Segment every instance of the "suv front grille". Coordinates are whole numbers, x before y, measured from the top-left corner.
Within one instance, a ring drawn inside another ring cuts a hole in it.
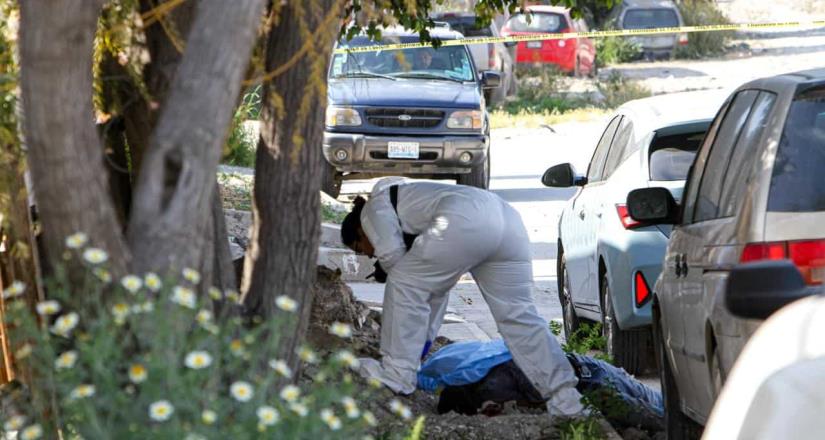
[[[438,126],[444,118],[444,112],[435,110],[408,109],[380,108],[378,109],[368,109],[365,111],[367,119],[370,124],[381,127],[404,128],[432,128]]]

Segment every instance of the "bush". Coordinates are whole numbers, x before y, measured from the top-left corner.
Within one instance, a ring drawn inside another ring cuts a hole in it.
[[[542,66],[540,67],[519,67],[519,83],[517,99],[505,102],[501,109],[510,114],[529,113],[560,113],[582,107],[583,103],[578,100],[572,100],[559,95],[559,84],[561,74],[555,66]]]
[[[694,59],[723,54],[728,41],[735,35],[733,31],[715,31],[713,32],[697,32],[688,34],[688,45],[677,47],[674,57]],[[703,0],[685,0],[677,4],[686,26],[730,24],[730,20],[725,16],[713,1]]]
[[[607,80],[597,82],[597,87],[604,97],[604,100],[601,105],[606,108],[616,108],[629,101],[648,97],[652,95],[651,91],[644,86],[635,81],[629,80],[625,78],[617,71],[612,71]]]
[[[598,67],[603,67],[611,64],[615,64],[627,62],[641,58],[642,51],[639,45],[631,41],[627,38],[621,37],[608,37],[608,38],[595,39],[596,51],[598,55],[596,59]]]
[[[255,153],[258,139],[257,135],[245,122],[251,120],[258,120],[261,103],[261,87],[257,86],[245,94],[240,104],[234,113],[230,133],[224,147],[224,154],[223,163],[229,165],[249,168],[254,167],[255,159]]]
[[[199,273],[185,268],[180,280],[153,275],[129,276],[113,281],[105,268],[105,252],[85,247],[86,236],[78,233],[67,240],[67,257],[82,260],[86,273],[71,275],[74,283],[69,285],[68,274],[59,269],[54,279],[46,284],[51,299],[37,304],[38,320],[19,297],[24,288],[19,283],[4,292],[9,301],[7,317],[19,367],[32,374],[32,399],[20,399],[0,409],[0,419],[5,431],[19,431],[19,438],[52,437],[60,429],[64,438],[160,439],[341,438],[360,438],[376,420],[349,396],[368,398],[368,389],[356,386],[349,370],[358,366],[352,353],[342,350],[324,362],[308,348],[300,348],[300,356],[313,380],[285,386],[277,385],[288,381],[293,373],[276,358],[281,332],[297,318],[295,301],[284,297],[277,300],[280,311],[266,322],[243,323],[239,318],[220,319],[211,313],[213,301],[228,309],[237,299],[237,292],[222,292],[213,288],[198,299]],[[332,334],[345,338],[348,326],[338,323],[329,328]]]

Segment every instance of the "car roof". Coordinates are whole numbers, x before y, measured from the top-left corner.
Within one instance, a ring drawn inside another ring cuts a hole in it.
[[[419,37],[419,32],[407,29],[401,26],[391,26],[382,29],[382,37]],[[456,39],[463,38],[462,34],[449,28],[443,27],[435,27],[428,30],[431,37],[441,39]]]
[[[673,1],[669,0],[623,0],[621,4],[622,8],[626,9],[633,8],[666,8],[675,9],[676,7]]]
[[[526,7],[527,11],[538,12],[555,13],[564,15],[569,13],[569,8],[559,6],[539,5],[531,5]]]
[[[817,85],[825,83],[825,68],[812,69],[787,73],[758,79],[746,83],[739,87],[739,90],[746,89],[761,89],[774,91],[778,93],[794,93],[800,86],[813,85]]]
[[[662,95],[630,101],[619,107],[616,113],[631,116],[637,131],[650,132],[677,125],[712,119],[731,92],[730,88],[710,90],[694,91]]]

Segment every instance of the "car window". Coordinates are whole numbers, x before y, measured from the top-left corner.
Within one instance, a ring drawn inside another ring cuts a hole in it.
[[[675,10],[668,8],[652,8],[648,9],[629,9],[625,15],[622,24],[624,29],[643,29],[663,27],[675,27],[679,26],[679,21]]]
[[[729,164],[724,180],[720,202],[720,217],[727,217],[734,216],[738,209],[740,201],[744,198],[746,189],[751,177],[750,173],[754,163],[760,153],[759,142],[776,99],[776,95],[769,92],[761,92],[753,105],[749,118],[740,135]]]
[[[588,183],[600,181],[604,167],[605,160],[608,154],[609,148],[617,128],[621,120],[621,116],[616,116],[608,125],[603,133],[595,150],[589,166],[587,175]]]
[[[625,154],[628,150],[635,150],[632,145],[635,143],[632,137],[633,131],[633,121],[628,117],[624,117],[621,122],[611,145],[602,175],[602,180],[608,179],[613,172],[629,155]]]
[[[699,222],[718,218],[718,210],[721,188],[733,148],[742,129],[749,115],[752,106],[758,94],[756,90],[745,90],[736,95],[727,114],[722,122],[711,148],[703,174],[695,207],[694,222]]]
[[[490,26],[483,26],[476,23],[476,16],[443,16],[441,17],[435,17],[434,20],[448,23],[452,29],[463,34],[464,36],[469,38],[478,37],[489,37],[494,36],[493,31]]]
[[[825,87],[802,93],[796,97],[790,107],[779,145],[772,173],[768,203],[768,210],[775,212],[806,212],[825,211],[825,186],[821,185],[825,168]]]
[[[565,26],[565,21],[563,16],[559,14],[533,12],[529,14],[517,14],[511,17],[506,26],[512,32],[556,33],[562,31]]]
[[[705,133],[704,131],[664,136],[658,136],[654,138],[649,149],[649,172],[650,180],[657,181],[674,181],[685,180]]]
[[[728,98],[723,104],[717,114],[714,118],[708,131],[702,142],[695,159],[689,170],[682,200],[682,224],[690,224],[693,220],[696,202],[700,184],[706,167],[711,145],[715,139],[721,124],[730,109],[731,98]]]

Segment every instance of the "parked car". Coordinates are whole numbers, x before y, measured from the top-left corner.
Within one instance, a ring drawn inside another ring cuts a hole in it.
[[[760,321],[733,316],[724,306],[724,290],[731,268],[739,263],[788,258],[799,268],[808,284],[821,284],[825,275],[825,188],[821,184],[825,161],[825,68],[781,75],[749,82],[735,91],[722,107],[711,126],[694,162],[680,205],[664,187],[635,190],[628,195],[628,208],[632,219],[648,225],[675,225],[671,234],[661,275],[654,287],[653,312],[654,335],[659,347],[660,372],[671,439],[695,436],[703,425],[735,360]]]
[[[607,351],[617,364],[631,373],[641,372],[652,361],[650,288],[660,272],[670,228],[644,225],[630,219],[625,203],[630,190],[652,186],[665,186],[680,198],[688,169],[714,115],[727,95],[723,90],[674,94],[631,101],[620,107],[608,124],[595,150],[586,174],[578,176],[569,163],[548,169],[543,179],[544,185],[560,187],[581,186],[580,190],[565,206],[558,224],[558,291],[563,310],[564,328],[568,337],[577,329],[580,318],[601,322],[607,342]]]
[[[323,141],[323,154],[328,164],[322,190],[337,197],[343,178],[367,178],[388,175],[456,179],[459,183],[487,189],[489,182],[489,121],[483,89],[499,87],[500,75],[495,71],[476,71],[468,48],[464,46],[443,46],[438,49],[430,47],[360,52],[333,53],[328,76],[326,120]],[[383,29],[381,44],[420,42],[418,34],[398,28]],[[335,48],[363,47],[377,44],[364,35],[337,42]],[[460,38],[461,34],[451,30],[438,28],[431,31],[431,36],[445,40]]]
[[[677,6],[670,0],[624,0],[613,11],[607,21],[610,27],[618,29],[647,29],[667,27],[679,27],[684,26],[684,22]],[[628,37],[631,42],[635,43],[641,48],[643,56],[648,59],[665,58],[670,58],[677,47],[688,43],[688,33],[683,33],[646,36]]]
[[[517,88],[515,67],[516,43],[485,43],[468,45],[478,71],[489,70],[499,71],[502,76],[500,87],[488,90],[488,102],[492,104],[499,104],[508,96],[515,95]],[[480,26],[476,21],[475,13],[445,12],[431,15],[434,20],[448,24],[450,28],[460,33],[467,38],[494,37],[500,37],[499,27],[494,20],[488,26]]]
[[[557,66],[560,71],[579,76],[585,75],[595,76],[597,72],[596,61],[596,49],[593,41],[588,38],[570,38],[566,39],[518,42],[516,53],[517,65],[542,65],[551,64]],[[583,19],[573,19],[570,14],[570,9],[552,6],[534,5],[526,7],[527,13],[518,13],[511,16],[502,29],[502,36],[524,35],[542,33],[558,33],[589,32],[588,26]]]
[[[821,439],[825,428],[825,421],[822,417],[822,397],[825,393],[825,340],[821,337],[825,329],[825,297],[821,286],[806,286],[803,277],[790,260],[749,263],[735,267],[729,278],[726,295],[726,306],[731,313],[742,318],[769,318],[749,340],[735,364],[715,404],[702,437],[707,440],[750,439]]]

